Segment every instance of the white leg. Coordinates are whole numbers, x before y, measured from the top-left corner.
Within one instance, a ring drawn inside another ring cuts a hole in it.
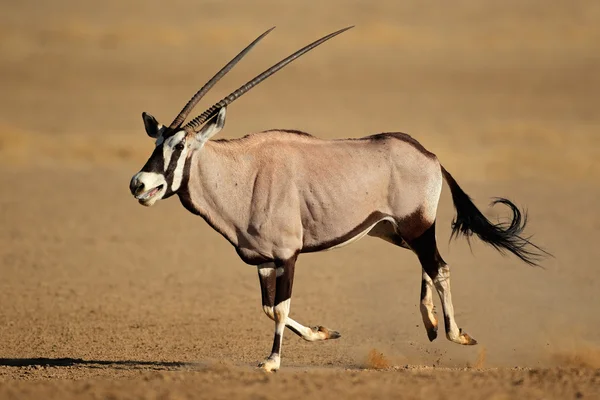
[[[429,294],[431,282],[432,282],[440,297],[443,309],[446,334],[447,338],[453,342],[465,345],[475,345],[477,342],[467,334],[459,329],[455,321],[454,312],[451,295],[450,280],[450,269],[440,255],[437,247],[435,235],[435,223],[432,223],[430,227],[420,236],[410,241],[409,243],[412,249],[418,256],[422,266],[428,277],[423,276],[422,298],[421,309],[426,326],[430,322],[433,327],[436,316],[430,315],[430,308],[433,312],[432,302]],[[431,339],[428,328],[428,335]]]
[[[437,338],[438,322],[437,318],[435,315],[435,308],[433,302],[433,295],[434,283],[428,274],[423,269],[422,272],[421,294],[420,309],[423,321],[426,329],[429,340],[432,341]]]
[[[274,308],[274,312],[275,328],[273,345],[270,356],[263,362],[258,365],[266,371],[275,371],[279,369],[281,360],[281,352],[283,335],[290,307],[290,298],[278,304]]]
[[[446,335],[449,340],[453,342],[465,345],[473,345],[478,342],[472,338],[466,333],[459,329],[454,317],[454,312],[451,295],[450,280],[450,271],[449,266],[445,265],[438,269],[438,273],[433,281],[441,300],[443,308],[445,323]]]

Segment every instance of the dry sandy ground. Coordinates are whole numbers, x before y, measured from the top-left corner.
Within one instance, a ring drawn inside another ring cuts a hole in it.
[[[89,2],[62,0],[51,2],[1,2],[0,25],[0,398],[291,398],[321,396],[348,398],[600,398],[600,282],[598,266],[600,171],[600,3],[593,1],[510,1],[344,2],[213,2],[171,1]],[[253,37],[272,25],[279,27],[208,96],[207,105],[295,49],[324,34],[349,24],[357,26],[286,68],[229,108],[225,139],[247,133],[277,127],[301,129],[322,137],[356,137],[375,132],[401,130],[410,133],[436,154],[483,210],[492,217],[505,211],[485,208],[489,197],[505,196],[528,208],[534,240],[554,254],[541,268],[530,268],[475,241],[471,250],[465,241],[447,243],[453,209],[446,189],[442,195],[439,216],[441,251],[453,267],[453,294],[458,321],[481,345],[463,348],[441,338],[429,344],[418,313],[420,270],[415,256],[371,237],[342,250],[300,257],[291,312],[300,323],[326,325],[343,333],[341,340],[310,344],[286,333],[282,371],[268,376],[252,368],[270,349],[273,325],[262,313],[255,268],[244,265],[227,242],[172,198],[150,209],[140,207],[127,190],[128,181],[148,157],[153,145],[143,132],[140,113],[147,110],[166,122],[205,80]]]

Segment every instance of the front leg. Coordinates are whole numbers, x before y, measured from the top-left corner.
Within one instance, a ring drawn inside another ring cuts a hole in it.
[[[275,371],[279,369],[280,365],[283,334],[289,314],[293,282],[295,263],[297,256],[295,256],[290,259],[285,261],[277,261],[273,263],[269,263],[259,266],[259,275],[261,282],[263,309],[275,322],[275,328],[273,344],[270,356],[258,366],[267,371]]]
[[[276,270],[275,263],[266,263],[258,266],[258,273],[262,296],[262,306],[265,313],[271,320],[275,321],[274,310],[276,282]],[[285,326],[294,333],[306,341],[313,342],[340,338],[341,334],[337,331],[323,326],[319,326],[309,327],[302,324],[289,317],[289,314]]]

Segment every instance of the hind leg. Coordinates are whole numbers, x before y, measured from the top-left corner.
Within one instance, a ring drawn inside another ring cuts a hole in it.
[[[415,239],[410,240],[409,244],[412,249],[417,255],[422,265],[423,269],[430,279],[436,289],[441,300],[443,309],[446,335],[449,340],[453,342],[465,345],[473,345],[478,343],[466,333],[459,329],[455,320],[451,295],[450,280],[450,269],[440,255],[437,248],[435,233],[435,221],[424,233]],[[422,300],[422,307],[426,309],[429,320],[429,313]],[[425,284],[429,286],[429,281],[424,279]],[[427,295],[427,288],[424,293]]]
[[[438,322],[435,315],[435,311],[433,301],[433,294],[434,282],[424,269],[422,271],[422,277],[420,299],[420,310],[429,340],[433,342],[437,337]],[[397,226],[389,221],[382,221],[373,228],[368,234],[371,236],[380,238],[388,242],[407,249],[412,249],[400,235],[397,230]]]
[[[435,312],[435,308],[433,302],[433,296],[434,282],[424,269],[422,271],[422,277],[420,297],[420,310],[422,318],[429,340],[432,341],[437,338],[438,322]]]

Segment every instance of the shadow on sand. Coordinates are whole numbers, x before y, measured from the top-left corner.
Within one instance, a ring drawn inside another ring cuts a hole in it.
[[[138,369],[168,370],[205,368],[209,366],[207,363],[189,362],[150,361],[124,360],[87,360],[76,358],[0,358],[0,366],[15,367],[74,367],[78,366],[91,368]]]

